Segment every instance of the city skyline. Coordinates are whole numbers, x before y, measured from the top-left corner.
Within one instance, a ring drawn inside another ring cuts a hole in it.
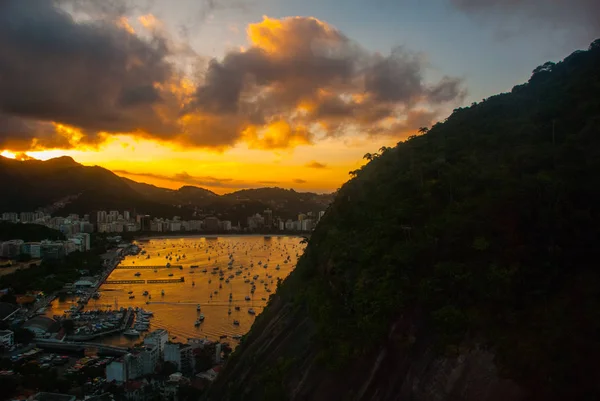
[[[191,1],[169,2],[136,0],[112,7],[94,2],[4,2],[3,18],[30,22],[17,26],[4,23],[3,37],[13,56],[7,62],[20,72],[1,85],[0,120],[7,129],[0,131],[0,153],[8,157],[32,157],[41,159],[69,155],[84,165],[99,165],[130,179],[169,188],[196,184],[220,194],[253,187],[276,186],[314,192],[332,192],[349,178],[348,173],[364,165],[363,155],[390,146],[447,117],[454,108],[471,104],[527,80],[535,67],[549,60],[557,61],[574,49],[586,48],[600,31],[594,17],[598,5],[582,0],[572,7],[566,2],[557,2],[538,14],[538,0],[503,6],[493,0],[476,4],[459,0],[439,0],[427,5],[381,3],[379,7],[366,7],[358,2],[344,3],[344,13],[335,12],[341,4],[336,0],[319,3],[266,0],[259,3],[218,1],[207,7]],[[64,48],[66,57],[50,57],[41,52],[36,37],[46,37],[52,48]],[[100,50],[115,71],[111,76],[96,67]],[[73,34],[96,45],[90,46],[67,39]],[[27,100],[17,96],[27,92]]]

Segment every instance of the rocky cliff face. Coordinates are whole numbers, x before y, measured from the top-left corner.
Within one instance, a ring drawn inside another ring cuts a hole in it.
[[[248,344],[243,353],[236,358],[212,388],[208,400],[300,400],[323,401],[337,400],[378,401],[406,400],[417,401],[516,401],[528,399],[528,394],[511,380],[501,377],[495,364],[493,353],[474,345],[465,344],[453,352],[453,356],[441,356],[433,350],[431,338],[419,336],[406,318],[397,320],[392,326],[384,343],[359,360],[336,372],[324,367],[318,356],[320,351],[314,347],[316,331],[314,323],[309,319],[293,312],[292,307],[277,300],[270,306],[269,313],[270,317],[261,319],[247,339]],[[265,375],[265,366],[278,367]],[[407,337],[411,343],[409,348],[406,343]]]

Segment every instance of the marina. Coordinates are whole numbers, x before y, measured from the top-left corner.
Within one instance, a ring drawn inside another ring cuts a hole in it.
[[[299,237],[232,236],[207,238],[195,237],[152,239],[138,242],[139,249],[124,257],[121,262],[124,268],[118,265],[110,273],[95,292],[86,295],[87,301],[83,304],[72,298],[62,301],[56,300],[46,310],[46,315],[58,317],[76,310],[85,318],[75,324],[80,330],[69,337],[68,341],[89,341],[116,346],[132,346],[150,331],[161,328],[168,330],[174,338],[206,338],[213,340],[228,338],[233,340],[233,346],[250,328],[256,315],[260,314],[268,302],[269,296],[275,292],[278,280],[283,279],[293,270],[304,248]],[[115,322],[115,318],[103,325],[90,325],[85,317],[87,312],[100,316],[104,313],[121,313],[131,311],[126,324],[111,327]],[[159,265],[163,260],[178,260],[185,264],[168,267]],[[150,308],[153,315],[146,314]]]

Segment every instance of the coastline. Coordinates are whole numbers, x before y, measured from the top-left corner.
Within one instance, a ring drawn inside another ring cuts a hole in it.
[[[154,236],[145,234],[139,237],[134,236],[132,239],[136,241],[148,241],[154,239],[168,239],[185,237],[188,238],[207,238],[230,237],[238,237],[242,236],[255,237],[262,237],[266,236],[273,237],[303,237],[310,236],[310,233],[300,234],[302,233],[287,233],[283,234],[279,233],[275,234],[267,233],[263,234],[255,233],[233,233],[211,234],[203,234],[196,232],[192,233],[178,233],[163,235],[158,235]]]

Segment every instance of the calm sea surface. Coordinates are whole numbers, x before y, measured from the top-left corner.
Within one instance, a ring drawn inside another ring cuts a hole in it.
[[[123,307],[140,307],[154,312],[154,318],[150,319],[150,331],[159,328],[167,329],[171,337],[184,342],[188,338],[199,338],[218,339],[222,335],[242,335],[248,332],[255,318],[247,311],[252,307],[258,315],[263,309],[269,296],[276,291],[277,278],[285,278],[294,268],[304,249],[301,238],[295,237],[234,236],[206,238],[194,237],[154,239],[138,242],[145,254],[128,256],[121,262],[121,266],[163,266],[156,269],[115,269],[107,280],[160,279],[175,279],[185,277],[184,283],[133,284],[103,284],[99,290],[101,297],[90,301],[85,309],[113,309]],[[125,346],[140,342],[140,338],[130,338],[120,335],[100,338],[93,341]],[[48,314],[62,314],[72,301],[54,303]],[[199,303],[206,319],[198,328],[194,324],[200,313],[196,310]],[[253,281],[256,288],[254,294],[250,293],[252,285],[245,280]],[[220,281],[219,270],[224,270],[224,279]],[[233,324],[234,319],[239,321],[239,327]],[[149,296],[144,296],[143,291],[148,291]],[[214,268],[218,268],[215,274],[211,274]],[[235,306],[240,306],[240,311],[235,310]],[[181,264],[182,269],[173,267]],[[166,268],[167,263],[171,264],[171,268]],[[190,268],[195,264],[199,268]],[[249,295],[250,301],[244,300]]]

